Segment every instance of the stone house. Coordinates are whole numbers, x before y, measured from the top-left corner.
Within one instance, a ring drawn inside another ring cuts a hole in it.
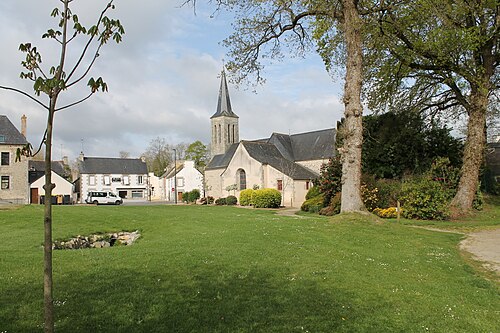
[[[183,193],[198,189],[203,197],[203,175],[195,166],[195,162],[190,160],[178,160],[175,169],[173,163],[169,168],[160,178],[162,185],[165,190],[165,200],[174,202],[177,196],[177,202],[182,202],[182,197]],[[177,186],[175,186],[175,182],[177,182]]]
[[[335,155],[335,129],[329,129],[290,135],[273,133],[269,138],[251,141],[239,140],[239,118],[232,110],[225,75],[222,71],[217,110],[211,118],[211,147],[212,158],[205,170],[206,195],[212,196],[216,198],[234,195],[238,197],[241,190],[248,188],[273,188],[279,190],[282,194],[282,202],[283,206],[298,207],[305,201],[305,196],[312,183],[319,175],[321,165]]]
[[[149,195],[148,170],[145,162],[141,159],[119,158],[85,157],[82,152],[79,158],[79,176],[80,196],[79,201],[84,204],[88,191],[110,191],[115,193],[124,199],[147,200]]]
[[[18,130],[5,115],[0,115],[0,195],[0,203],[23,204],[29,203],[28,167],[28,159],[22,156],[21,161],[16,161],[16,155],[17,149],[21,149],[28,143],[26,139],[26,118],[23,114],[21,125],[22,129],[20,133]]]

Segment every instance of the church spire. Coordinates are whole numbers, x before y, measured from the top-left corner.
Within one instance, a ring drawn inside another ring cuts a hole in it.
[[[231,145],[239,142],[239,117],[232,111],[226,78],[224,70],[221,71],[221,82],[219,92],[217,108],[216,112],[211,118],[212,137],[211,144],[211,152],[212,156],[223,154],[228,150]]]
[[[211,118],[223,116],[239,118],[232,110],[229,94],[228,86],[227,83],[224,68],[221,73],[221,80],[219,92],[217,109],[215,114]]]

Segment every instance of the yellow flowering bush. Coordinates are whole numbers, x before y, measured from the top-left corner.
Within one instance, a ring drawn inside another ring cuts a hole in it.
[[[382,218],[396,218],[397,216],[397,208],[395,207],[389,207],[389,208],[382,209],[384,208],[375,208],[373,211],[373,213]]]

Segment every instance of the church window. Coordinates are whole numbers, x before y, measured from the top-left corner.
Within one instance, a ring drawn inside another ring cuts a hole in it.
[[[219,123],[218,137],[218,141],[219,143],[223,142],[221,140],[222,135],[221,134],[221,126]]]
[[[230,130],[230,126],[228,123],[228,128],[227,132],[228,138],[228,143],[231,143],[231,137]]]
[[[278,191],[282,191],[283,189],[283,180],[277,180],[277,187]]]
[[[235,129],[235,125],[233,125],[232,128],[232,133],[233,143],[236,142]]]
[[[246,189],[246,173],[243,169],[239,169],[237,172],[238,180],[238,188],[240,191]]]

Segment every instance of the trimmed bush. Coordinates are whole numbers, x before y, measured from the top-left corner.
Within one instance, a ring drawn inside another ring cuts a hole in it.
[[[231,195],[229,195],[226,199],[226,205],[236,205],[237,203],[237,198],[235,196]]]
[[[215,204],[220,206],[221,205],[226,205],[226,198],[219,198],[215,200]]]
[[[266,188],[267,189],[260,189],[255,191],[253,197],[253,201],[254,207],[259,208],[276,208],[280,207],[281,201],[281,194],[278,190]]]
[[[189,192],[186,192],[182,193],[182,201],[188,203],[189,201]]]
[[[397,218],[397,207],[390,207],[388,208],[383,209],[379,208],[375,208],[373,211],[373,213],[382,218]]]
[[[251,189],[244,189],[246,190],[242,190],[240,193],[239,201],[241,206],[249,206],[253,204],[252,200],[255,190]]]
[[[301,206],[301,210],[304,211],[314,213],[318,213],[324,206],[324,196],[323,194],[319,194],[312,198],[306,200]]]
[[[205,197],[201,199],[202,206],[203,205],[207,205],[207,204],[209,205],[214,203],[214,197],[210,196],[206,197]]]

